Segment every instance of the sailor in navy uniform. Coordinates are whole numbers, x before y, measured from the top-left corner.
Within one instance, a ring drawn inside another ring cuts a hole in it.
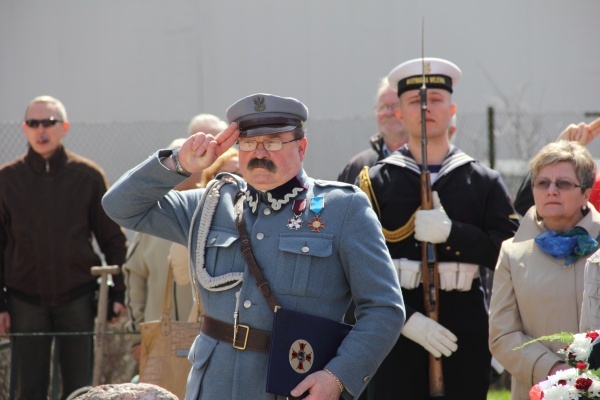
[[[407,310],[407,322],[397,343],[379,369],[369,387],[369,393],[375,392],[376,400],[397,399],[429,399],[429,353],[442,358],[446,399],[485,399],[489,384],[491,355],[488,348],[488,313],[478,269],[480,265],[494,270],[502,241],[513,236],[518,226],[518,221],[508,193],[498,173],[484,166],[451,144],[448,137],[448,129],[457,107],[451,100],[451,94],[462,73],[456,65],[443,59],[424,58],[428,103],[426,124],[428,141],[427,154],[435,207],[431,210],[418,210],[421,204],[421,108],[418,88],[422,86],[423,59],[411,60],[396,67],[388,76],[391,85],[398,88],[400,104],[397,114],[409,134],[409,142],[392,155],[362,174],[361,187],[372,194],[371,201],[382,222],[388,247],[397,269]],[[421,240],[436,244],[440,279],[438,323],[426,316],[421,279]]]
[[[274,312],[259,290],[241,252],[234,205],[240,195],[244,197],[243,215],[256,260],[282,307],[323,317],[341,322],[352,297],[356,303],[357,322],[324,370],[307,372],[294,397],[308,390],[315,399],[357,398],[398,338],[405,316],[400,287],[395,269],[386,247],[380,224],[364,193],[350,184],[309,179],[301,166],[308,143],[303,128],[309,112],[299,100],[266,94],[254,94],[238,101],[226,111],[230,127],[215,136],[198,133],[192,136],[178,149],[161,151],[124,175],[105,195],[103,204],[109,216],[123,226],[187,245],[190,252],[192,276],[201,297],[205,312],[204,324],[190,351],[191,370],[188,380],[186,399],[277,399],[265,391],[268,362],[269,338]],[[231,175],[221,175],[205,189],[180,192],[170,190],[190,174],[203,170],[237,141],[239,146],[240,169],[244,180]],[[236,340],[230,335],[237,327],[239,333]]]

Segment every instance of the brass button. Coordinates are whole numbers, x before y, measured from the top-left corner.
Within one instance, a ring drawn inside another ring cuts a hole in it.
[[[267,216],[271,214],[271,209],[267,208],[265,208],[263,212],[265,216],[266,214]]]
[[[301,251],[304,253],[308,253],[310,251],[309,247],[305,246],[301,248]]]
[[[448,251],[451,250],[451,246],[446,246],[446,250]]]
[[[244,308],[250,308],[252,304],[250,300],[245,300],[243,304]]]
[[[256,236],[256,237],[258,240],[262,240],[264,238],[264,234],[262,233],[258,233]]]
[[[460,251],[456,251],[455,254],[457,256],[459,256],[461,254]]]
[[[364,377],[363,381],[365,382],[369,382],[371,378],[370,376],[365,376],[367,377]]]

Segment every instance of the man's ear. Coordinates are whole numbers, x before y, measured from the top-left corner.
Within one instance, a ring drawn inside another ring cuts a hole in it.
[[[62,124],[62,137],[65,137],[70,127],[70,122],[68,121],[64,121]]]
[[[298,141],[299,148],[299,152],[301,161],[304,159],[308,142],[306,137],[304,137]]]
[[[396,108],[395,111],[395,115],[402,123],[402,113],[400,108]]]

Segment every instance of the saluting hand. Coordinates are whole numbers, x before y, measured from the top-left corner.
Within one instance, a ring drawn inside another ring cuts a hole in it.
[[[224,130],[216,135],[206,134],[201,132],[191,135],[184,143],[177,154],[182,168],[189,173],[193,173],[200,172],[213,164],[218,157],[235,144],[240,134],[236,123],[232,123]]]

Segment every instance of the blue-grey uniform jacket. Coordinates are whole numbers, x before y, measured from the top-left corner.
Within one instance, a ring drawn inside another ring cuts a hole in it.
[[[252,197],[247,194],[244,206],[244,216],[256,259],[271,287],[283,307],[341,321],[351,299],[355,300],[357,322],[327,366],[346,386],[342,397],[350,399],[358,396],[398,338],[405,319],[405,310],[396,272],[386,247],[379,223],[364,194],[354,186],[341,183],[312,180],[302,170],[294,180],[296,189],[269,202],[268,193]],[[152,157],[123,176],[104,196],[103,205],[108,215],[123,227],[157,236],[189,246],[191,266],[203,265],[212,277],[241,273],[244,281],[230,289],[217,291],[198,285],[205,315],[231,324],[236,306],[236,292],[239,292],[239,323],[255,329],[271,331],[273,312],[258,289],[241,253],[239,237],[234,218],[235,195],[250,188],[241,180],[223,185],[205,243],[197,244],[201,218],[202,206],[198,207],[204,189],[179,192],[170,190],[186,178],[165,168],[159,159],[170,155],[170,151],[160,151]],[[219,341],[200,333],[191,348],[189,358],[193,365],[188,380],[186,399],[277,399],[265,391],[268,354],[249,350],[235,350],[231,344]],[[316,215],[308,205],[302,213],[303,225],[299,230],[288,229],[288,222],[294,215],[292,208],[295,199],[310,199],[322,196],[324,206],[320,213],[322,225],[318,232],[306,225]],[[194,274],[197,285],[200,278]]]

